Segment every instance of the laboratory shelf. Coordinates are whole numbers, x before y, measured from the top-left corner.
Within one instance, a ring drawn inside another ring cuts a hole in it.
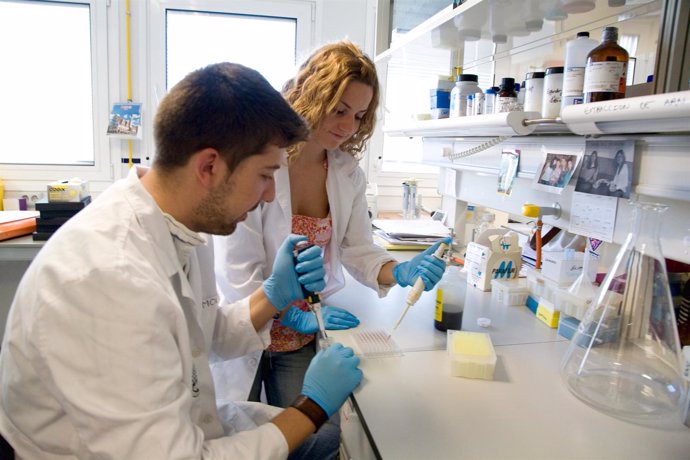
[[[630,0],[618,7],[610,7],[607,0],[585,2],[581,0],[543,1],[530,0],[517,4],[501,0],[468,0],[454,9],[450,5],[394,41],[389,49],[376,56],[376,62],[385,62],[394,57],[404,57],[410,47],[427,47],[439,49],[461,49],[480,40],[487,40],[497,45],[475,55],[472,60],[463,62],[466,68],[505,58],[509,56],[527,52],[532,49],[546,45],[553,41],[571,38],[576,31],[601,29],[607,25],[652,15],[658,15],[662,7],[661,0]],[[582,11],[582,4],[589,4],[590,10]]]

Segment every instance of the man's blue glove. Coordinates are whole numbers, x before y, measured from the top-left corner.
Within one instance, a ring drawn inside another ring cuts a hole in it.
[[[302,394],[308,397],[318,404],[330,417],[340,408],[350,394],[361,382],[364,373],[358,368],[360,360],[349,347],[345,347],[339,343],[335,343],[317,354],[312,360],[305,374]]]
[[[293,254],[293,249],[298,242],[308,240],[305,236],[291,234],[287,237],[277,252],[271,275],[263,282],[263,288],[267,298],[271,304],[281,311],[291,303],[304,298],[302,288],[303,284],[309,291],[318,292],[325,288],[323,260],[319,246],[313,246],[299,253],[295,262]]]
[[[425,285],[425,290],[429,291],[439,282],[445,270],[446,264],[444,260],[437,258],[433,255],[442,242],[450,247],[452,241],[450,237],[436,243],[409,261],[398,264],[393,269],[393,275],[396,281],[401,287],[413,286],[417,278],[421,277]]]
[[[315,314],[310,311],[304,311],[294,306],[293,305],[284,315],[281,320],[281,324],[304,334],[311,334],[319,331],[318,325]],[[326,330],[341,330],[353,328],[360,324],[356,316],[341,308],[332,306],[324,306],[321,308]]]

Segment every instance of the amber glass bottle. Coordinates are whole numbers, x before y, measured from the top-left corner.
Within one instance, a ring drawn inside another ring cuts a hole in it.
[[[617,43],[619,30],[615,27],[606,27],[602,34],[601,44],[596,47],[587,55],[584,84],[584,103],[624,98],[625,94],[627,69],[629,58],[628,52]]]

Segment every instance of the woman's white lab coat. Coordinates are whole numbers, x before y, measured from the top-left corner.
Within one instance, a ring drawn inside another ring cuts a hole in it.
[[[327,151],[328,169],[326,184],[333,227],[331,240],[328,250],[330,259],[327,266],[327,285],[321,295],[323,299],[345,286],[343,269],[343,265],[355,279],[377,291],[383,297],[391,287],[378,285],[377,278],[382,265],[395,259],[373,241],[366,197],[366,179],[364,173],[352,156],[339,150]],[[291,231],[292,219],[290,184],[287,165],[285,164],[275,173],[276,189],[276,199],[272,202],[263,204],[249,215],[233,234],[227,237],[215,237],[215,258],[217,282],[222,295],[230,301],[242,298],[257,289],[270,274],[278,248]],[[225,399],[246,400],[256,373],[261,353],[257,352],[238,359],[213,362],[211,367],[218,395]]]
[[[287,458],[287,441],[275,425],[268,422],[250,431],[245,431],[269,420],[280,410],[260,404],[237,406],[227,405],[217,408],[208,359],[211,347],[216,354],[230,357],[263,348],[269,343],[268,328],[257,334],[249,318],[248,301],[239,302],[231,308],[218,307],[210,245],[191,246],[187,264],[183,267],[162,213],[140,183],[135,168],[126,179],[116,183],[60,229],[41,250],[20,283],[10,313],[0,355],[0,432],[13,445],[19,458],[30,459],[172,459]]]

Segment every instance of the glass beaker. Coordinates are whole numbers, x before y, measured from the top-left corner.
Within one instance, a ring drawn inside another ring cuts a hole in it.
[[[633,226],[572,339],[561,364],[561,374],[569,390],[577,397],[594,408],[619,418],[641,424],[671,425],[680,421],[686,390],[681,368],[682,360],[667,272],[659,238],[661,216],[668,206],[650,203],[630,202],[633,206]]]

